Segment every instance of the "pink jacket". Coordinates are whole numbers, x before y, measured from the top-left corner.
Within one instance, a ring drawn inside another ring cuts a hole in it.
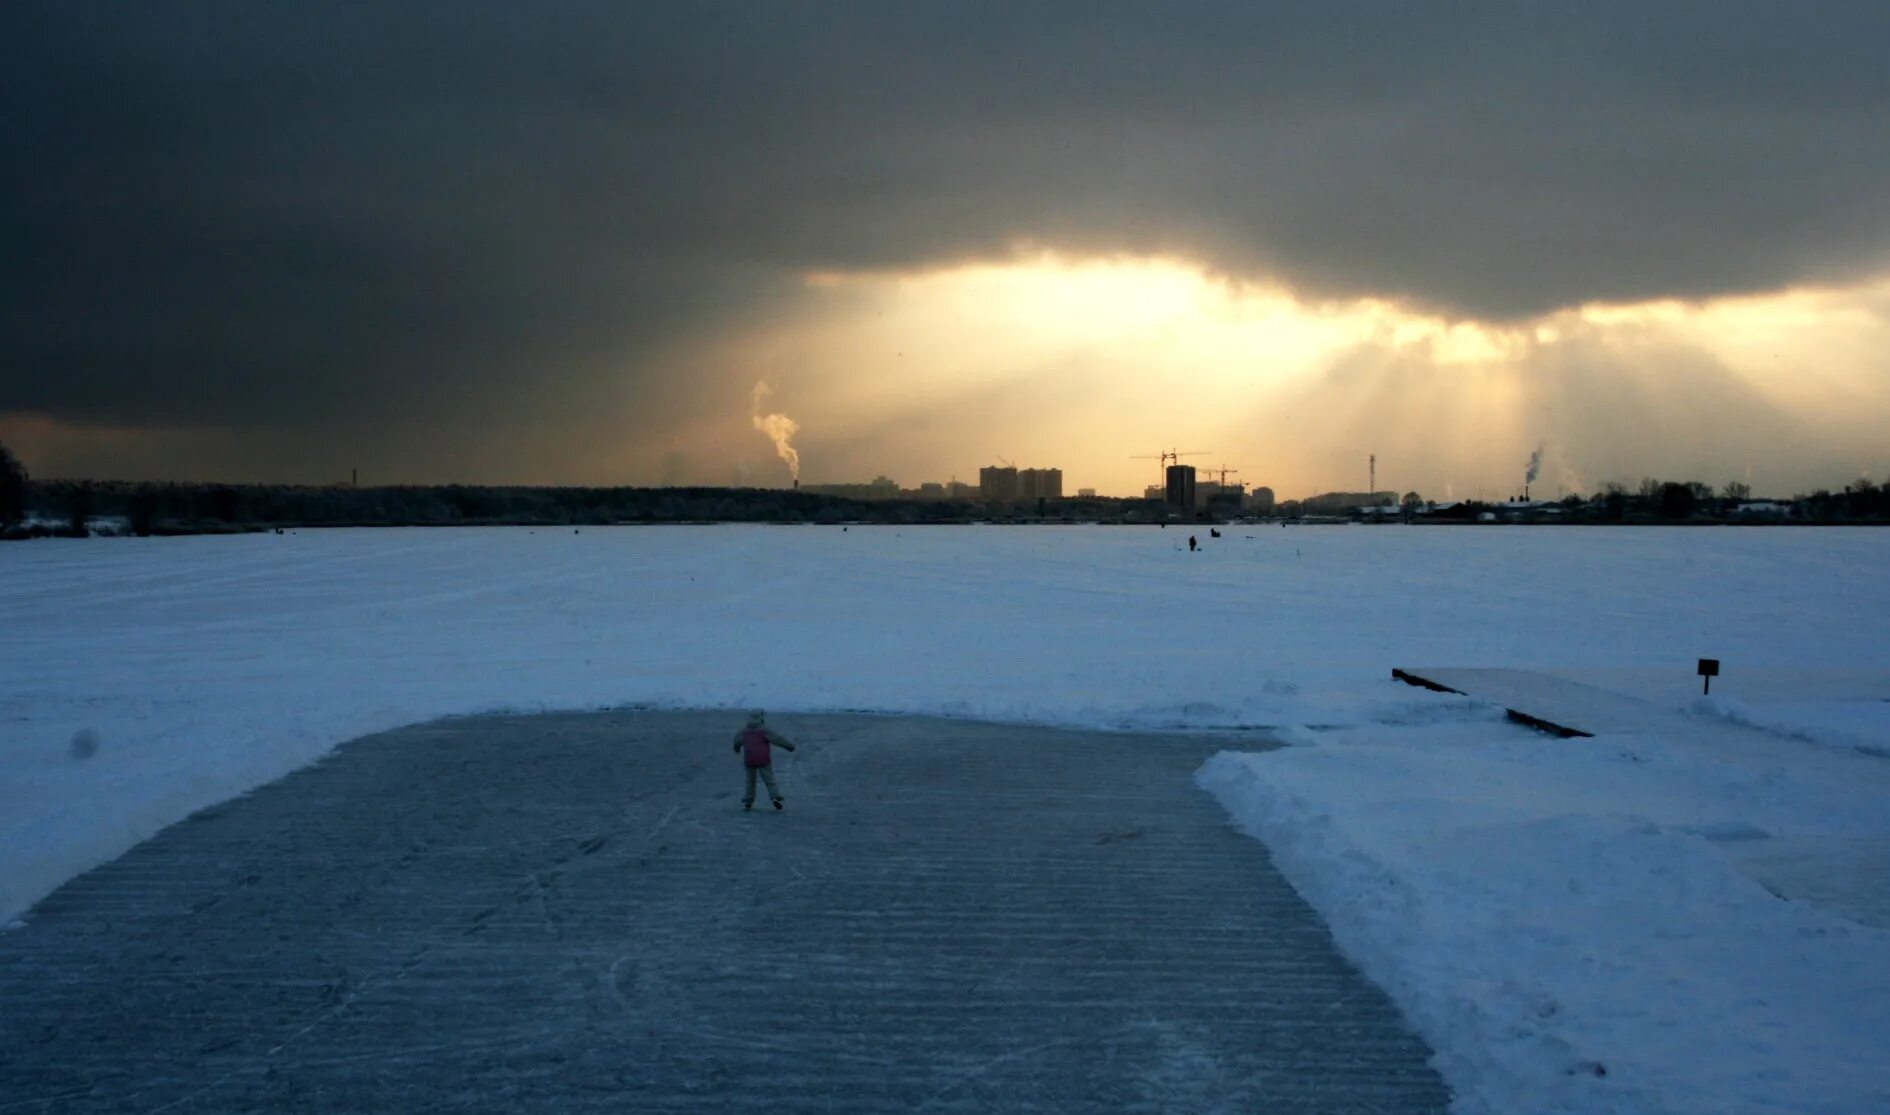
[[[764,727],[745,729],[736,736],[734,749],[743,752],[745,766],[762,767],[771,765],[771,744],[779,745],[790,751],[795,751],[794,745],[781,735]]]

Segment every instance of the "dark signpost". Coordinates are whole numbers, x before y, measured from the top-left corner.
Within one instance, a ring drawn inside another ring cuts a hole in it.
[[[1703,694],[1710,695],[1710,686],[1712,678],[1719,675],[1720,669],[1719,660],[1703,658],[1698,660],[1698,673],[1703,679]]]

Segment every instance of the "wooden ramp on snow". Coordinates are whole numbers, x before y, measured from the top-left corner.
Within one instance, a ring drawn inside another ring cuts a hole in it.
[[[1392,677],[1415,686],[1470,696],[1502,706],[1510,719],[1548,733],[1569,738],[1628,732],[1643,732],[1673,714],[1646,701],[1585,684],[1527,670],[1491,668],[1393,668]]]

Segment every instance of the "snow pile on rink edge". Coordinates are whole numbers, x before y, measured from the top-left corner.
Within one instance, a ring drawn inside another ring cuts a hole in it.
[[[1462,1113],[1851,1112],[1884,1109],[1890,1086],[1875,1040],[1890,1024],[1890,933],[1773,894],[1738,870],[1719,845],[1804,831],[1883,835],[1884,781],[1843,784],[1721,763],[1696,741],[1620,736],[1568,742],[1522,731],[1486,711],[1419,727],[1349,729],[1265,755],[1222,752],[1196,776],[1323,915],[1344,952],[1388,992],[1433,1047]]]

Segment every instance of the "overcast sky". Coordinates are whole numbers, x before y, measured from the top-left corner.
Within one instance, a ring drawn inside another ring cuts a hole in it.
[[[770,408],[795,418],[805,480],[966,478],[998,457],[1065,468],[1066,484],[1128,493],[1156,471],[1129,456],[1190,443],[1284,495],[1362,486],[1368,452],[1396,487],[1500,495],[1538,444],[1569,487],[1658,473],[1786,491],[1884,473],[1890,398],[1890,3],[1298,4],[523,4],[13,3],[0,6],[0,434],[38,475],[330,481],[359,466],[366,482],[785,483],[786,469],[750,419],[753,384],[771,384]]]

